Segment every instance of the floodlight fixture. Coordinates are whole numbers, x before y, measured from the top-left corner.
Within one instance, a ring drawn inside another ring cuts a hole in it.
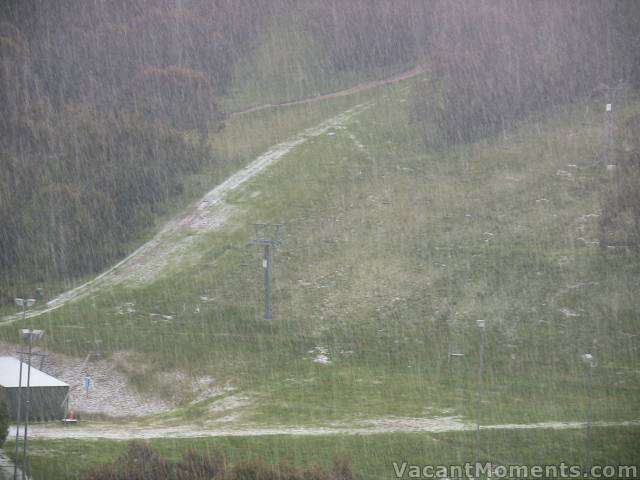
[[[15,303],[19,306],[25,308],[31,307],[35,304],[36,300],[32,298],[25,299],[21,298],[15,298]]]
[[[595,359],[591,353],[586,353],[581,356],[582,361],[585,365],[592,368],[597,366],[597,363]]]
[[[20,329],[20,337],[25,339],[36,340],[42,337],[45,332],[44,330],[40,329]]]

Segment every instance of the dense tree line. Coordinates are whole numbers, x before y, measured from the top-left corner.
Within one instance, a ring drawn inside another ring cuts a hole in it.
[[[418,87],[415,92],[415,118],[428,124],[429,140],[448,144],[475,139],[511,127],[513,123],[531,113],[548,108],[554,104],[570,102],[588,95],[604,85],[611,87],[621,81],[638,83],[640,78],[640,3],[633,0],[617,0],[602,2],[595,0],[575,0],[560,2],[552,0],[480,0],[472,2],[461,0],[444,0],[433,3],[429,45],[432,81],[429,85]]]
[[[168,198],[180,191],[180,176],[197,171],[209,157],[205,134],[223,120],[215,99],[229,85],[231,56],[240,54],[228,46],[232,39],[224,35],[229,15],[236,12],[229,2],[192,2],[189,10],[171,6],[172,2],[130,1],[89,2],[73,0],[57,2],[21,1],[2,4],[0,30],[0,101],[4,108],[0,126],[0,220],[3,226],[0,241],[0,271],[5,296],[12,296],[8,286],[60,277],[67,278],[100,269],[124,253],[124,245],[152,223]],[[204,19],[196,9],[215,6],[216,14]],[[187,130],[200,131],[199,135],[184,136]]]

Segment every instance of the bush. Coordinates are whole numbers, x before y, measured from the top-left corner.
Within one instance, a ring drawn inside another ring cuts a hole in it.
[[[84,477],[87,480],[157,480],[169,478],[170,468],[167,462],[162,459],[158,454],[145,444],[140,442],[131,442],[123,455],[112,463],[98,467]]]
[[[111,463],[99,466],[83,477],[87,480],[208,480],[216,479],[235,480],[353,480],[357,477],[353,473],[349,462],[343,458],[336,460],[330,474],[318,466],[307,468],[293,466],[285,463],[273,465],[260,461],[251,461],[239,462],[231,468],[225,458],[218,452],[201,453],[195,450],[187,450],[178,461],[172,463],[161,458],[158,453],[142,442],[132,442],[123,455]]]
[[[224,459],[219,452],[213,452],[208,455],[204,455],[194,450],[187,450],[176,464],[176,480],[207,480],[215,478],[222,478],[226,469],[226,464]]]
[[[6,402],[0,400],[0,447],[2,447],[8,435],[9,423],[10,422],[9,415],[9,411]]]

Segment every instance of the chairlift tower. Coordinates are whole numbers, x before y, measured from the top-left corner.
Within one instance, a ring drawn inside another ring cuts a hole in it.
[[[255,237],[251,242],[252,244],[263,247],[263,256],[262,265],[264,273],[264,320],[272,320],[271,312],[270,295],[271,267],[271,248],[277,248],[282,243],[278,240],[281,224],[276,224],[254,223]]]

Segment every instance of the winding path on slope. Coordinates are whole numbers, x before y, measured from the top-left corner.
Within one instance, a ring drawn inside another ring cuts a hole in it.
[[[368,103],[359,105],[343,112],[276,145],[224,181],[209,192],[199,201],[166,223],[154,237],[116,264],[96,277],[59,295],[48,302],[45,308],[37,309],[26,312],[26,318],[32,318],[55,310],[67,304],[81,299],[101,289],[125,282],[142,283],[152,278],[174,260],[187,252],[200,233],[221,228],[234,213],[235,209],[224,201],[227,195],[235,190],[295,148],[311,138],[321,135],[331,129],[345,124],[353,117],[361,113],[373,104]],[[238,115],[274,107],[285,107],[350,95],[410,78],[425,72],[424,66],[419,66],[385,79],[362,83],[341,91],[291,102],[256,106],[233,114]],[[1,317],[0,324],[12,323],[22,318],[21,312]]]

